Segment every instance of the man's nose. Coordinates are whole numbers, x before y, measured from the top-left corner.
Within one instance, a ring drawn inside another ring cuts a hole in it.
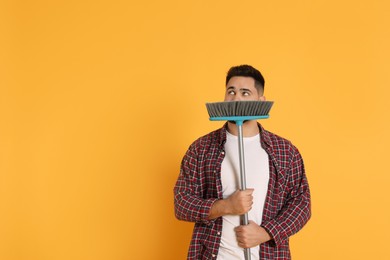
[[[233,101],[241,101],[242,99],[240,95],[239,94],[235,94],[237,95],[234,95]]]

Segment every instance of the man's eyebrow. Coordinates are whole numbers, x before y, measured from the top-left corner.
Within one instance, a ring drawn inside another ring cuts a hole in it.
[[[239,91],[243,91],[252,92],[250,89],[244,88],[240,88]],[[226,89],[229,90],[233,90],[231,89],[235,90],[237,88],[234,86],[230,86]]]

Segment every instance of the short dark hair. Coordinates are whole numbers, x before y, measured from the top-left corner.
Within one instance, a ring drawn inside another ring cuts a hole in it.
[[[235,66],[230,68],[228,72],[226,77],[226,81],[225,85],[227,86],[227,85],[229,81],[232,77],[237,76],[249,77],[253,78],[255,82],[255,86],[259,93],[263,93],[264,91],[265,81],[260,71],[249,65],[238,65],[240,66]]]

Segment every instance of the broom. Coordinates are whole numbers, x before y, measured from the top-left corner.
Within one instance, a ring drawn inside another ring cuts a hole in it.
[[[206,103],[207,110],[211,121],[234,121],[237,127],[238,133],[238,147],[239,153],[240,175],[240,190],[246,190],[245,162],[244,157],[243,130],[242,126],[245,121],[251,120],[264,119],[269,118],[269,112],[273,104],[273,101],[228,101],[222,102]],[[246,225],[249,223],[248,218],[248,213],[241,216],[241,225]],[[244,250],[245,260],[251,260],[250,248],[245,248]]]

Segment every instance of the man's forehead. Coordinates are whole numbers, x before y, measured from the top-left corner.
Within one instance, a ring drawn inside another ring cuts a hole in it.
[[[253,78],[249,77],[240,77],[243,79],[238,79],[238,77],[235,79],[232,77],[228,82],[226,86],[226,88],[234,88],[238,87],[243,88],[241,87],[254,88],[255,86],[255,82]]]
[[[234,82],[250,83],[254,83],[255,81],[252,77],[240,76],[235,76],[231,78],[230,78],[228,82],[228,84]]]

